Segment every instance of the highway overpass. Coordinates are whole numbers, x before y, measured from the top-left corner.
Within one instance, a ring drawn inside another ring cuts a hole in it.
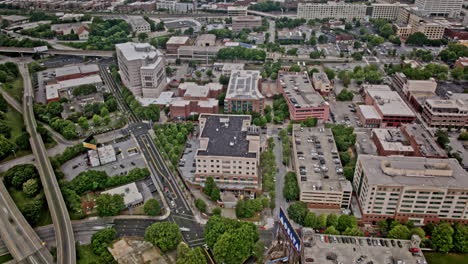
[[[37,168],[39,172],[41,181],[55,229],[56,233],[57,249],[57,264],[76,264],[76,259],[75,242],[74,235],[68,211],[61,192],[60,187],[56,178],[55,173],[50,161],[44,144],[40,135],[37,131],[37,125],[34,114],[33,105],[34,101],[33,98],[34,94],[30,77],[27,65],[22,63],[18,65],[21,74],[23,79],[24,92],[23,99],[23,109],[25,124],[30,136],[30,142],[33,153],[35,155]]]
[[[85,56],[104,57],[112,57],[113,55],[113,51],[108,51],[88,50],[76,50],[54,49],[49,49],[46,51],[37,53],[34,48],[29,48],[7,47],[0,47],[0,52],[15,53],[40,54],[63,55]]]

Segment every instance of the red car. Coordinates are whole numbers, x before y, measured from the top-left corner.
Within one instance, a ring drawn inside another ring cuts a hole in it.
[[[409,252],[415,253],[420,251],[419,250],[418,248],[417,248],[409,248]]]

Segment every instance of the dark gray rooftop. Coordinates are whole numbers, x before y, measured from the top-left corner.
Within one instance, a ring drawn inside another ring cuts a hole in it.
[[[239,115],[203,115],[199,118],[206,118],[206,122],[201,134],[201,138],[208,138],[209,140],[206,150],[198,150],[198,155],[203,156],[227,156],[251,158],[255,158],[257,154],[253,152],[249,152],[249,142],[247,139],[248,130],[242,131],[242,128],[244,120],[250,120],[251,116]]]

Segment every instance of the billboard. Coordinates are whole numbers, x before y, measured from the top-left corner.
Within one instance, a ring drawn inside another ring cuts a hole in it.
[[[280,224],[287,235],[289,239],[295,250],[299,253],[300,253],[301,249],[301,245],[299,237],[290,223],[290,222],[282,208],[280,208],[279,216]]]
[[[83,142],[83,147],[90,149],[96,150],[97,146],[94,144],[89,143],[85,142]]]

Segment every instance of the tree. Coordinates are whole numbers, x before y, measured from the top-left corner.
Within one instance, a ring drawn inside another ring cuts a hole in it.
[[[425,45],[428,41],[428,39],[426,35],[424,33],[420,32],[417,32],[412,34],[407,38],[406,44],[410,45],[421,46]]]
[[[354,96],[353,92],[350,91],[344,88],[345,89],[342,89],[340,93],[336,96],[336,99],[339,101],[352,101],[352,100]]]
[[[298,65],[295,64],[293,65],[289,68],[289,72],[299,72],[301,71],[301,67]]]
[[[38,194],[40,187],[39,182],[37,178],[27,180],[24,184],[23,182],[23,187],[22,189],[26,196],[27,195],[29,197],[33,197]]]
[[[446,223],[441,223],[435,227],[432,233],[431,240],[431,245],[433,249],[440,252],[447,253],[453,246],[453,237],[454,231],[450,224]]]
[[[355,49],[359,49],[362,48],[362,43],[361,42],[356,40],[353,45],[354,50]]]
[[[114,260],[107,248],[112,246],[112,242],[117,238],[117,233],[115,229],[113,228],[107,228],[98,231],[92,235],[91,240],[91,246],[93,251],[96,255],[101,257],[103,259],[96,260],[96,263],[112,263]]]
[[[468,132],[463,132],[459,134],[458,139],[463,141],[468,140]]]
[[[361,61],[363,57],[363,53],[361,52],[355,52],[351,54],[351,56],[354,60],[359,61]]]
[[[39,222],[41,214],[41,212],[43,209],[43,205],[44,201],[42,200],[33,200],[31,201],[26,203],[19,206],[19,208],[21,212],[28,222],[32,225],[34,225]]]
[[[215,201],[220,200],[220,192],[218,187],[217,187],[213,177],[208,177],[205,183],[205,187],[203,188],[203,192],[208,196],[209,196],[212,201]]]
[[[423,229],[420,227],[414,227],[412,228],[411,229],[411,235],[415,235],[419,236],[422,240],[425,239],[425,233],[424,229]]]
[[[145,240],[160,248],[161,252],[166,252],[169,250],[176,248],[178,244],[182,241],[182,235],[179,229],[179,227],[176,223],[168,222],[157,222],[148,227],[145,232]]]
[[[292,172],[288,172],[285,177],[285,183],[283,189],[283,194],[284,198],[290,201],[295,201],[299,199],[300,190],[299,189],[299,185],[298,185],[296,173]]]
[[[394,227],[388,232],[388,238],[399,239],[410,239],[411,235],[411,233],[407,226],[399,224]]]
[[[155,199],[150,199],[146,201],[144,205],[143,210],[145,214],[151,216],[155,216],[160,215],[161,211],[161,209],[159,201]]]
[[[344,215],[339,216],[338,221],[338,223],[336,227],[339,231],[344,231],[348,228],[358,227],[357,226],[357,221],[355,217],[353,216],[344,214]]]
[[[216,261],[220,263],[233,264],[243,263],[252,253],[253,247],[257,239],[255,239],[256,237],[252,234],[250,226],[244,225],[230,232],[226,232],[221,235],[214,246],[213,251],[214,256]]]
[[[308,212],[305,217],[304,221],[304,225],[305,227],[309,227],[313,228],[318,227],[318,225],[317,216],[312,212]]]
[[[98,215],[102,217],[107,216],[113,216],[118,214],[121,210],[125,209],[125,205],[124,202],[123,197],[117,194],[112,195],[105,193],[107,194],[101,194],[96,200],[97,211]]]
[[[196,199],[195,201],[195,205],[200,212],[202,213],[206,213],[206,210],[207,206],[204,200],[200,199]]]
[[[456,223],[454,226],[453,242],[454,248],[453,246],[454,251],[458,252],[459,253],[468,253],[468,227],[465,225],[461,225],[463,224]]]
[[[328,37],[325,35],[320,35],[318,39],[318,41],[320,44],[324,44],[328,42]]]
[[[205,264],[207,263],[206,258],[202,251],[203,250],[199,247],[193,248],[194,249],[189,248],[187,244],[183,242],[180,242],[177,248],[177,257],[176,264]]]
[[[97,127],[101,125],[102,121],[101,115],[100,117],[99,115],[95,114],[94,116],[93,114],[92,121],[95,127]]]
[[[318,227],[323,228],[327,227],[327,215],[324,214],[320,214],[317,218],[317,223]]]
[[[209,78],[213,77],[213,71],[210,69],[205,72],[205,73]]]
[[[338,235],[341,233],[333,226],[331,226],[327,228],[324,233],[327,234],[334,235]]]
[[[338,224],[338,216],[335,214],[332,213],[327,216],[327,221],[326,225],[327,227],[332,226],[337,226]]]
[[[216,215],[220,216],[222,212],[222,209],[220,207],[216,207],[214,208],[213,208],[211,213],[214,215]]]
[[[85,130],[89,129],[89,125],[88,120],[85,116],[81,116],[78,120],[78,122],[79,126],[83,128]]]
[[[363,236],[363,234],[358,227],[351,227],[353,228],[348,227],[343,233],[343,235],[350,236]]]
[[[6,186],[8,187],[12,186],[19,190],[23,187],[24,186],[22,185],[30,179],[34,179],[39,177],[39,175],[37,171],[35,166],[31,164],[23,164],[21,165],[17,165],[9,169],[4,175],[3,179]]]
[[[324,71],[326,74],[329,80],[332,81],[335,77],[335,73],[332,69],[328,68],[325,68]]]
[[[308,211],[307,204],[303,202],[294,202],[296,203],[290,205],[287,210],[289,218],[296,222],[297,223],[302,225],[304,222],[305,217]]]

